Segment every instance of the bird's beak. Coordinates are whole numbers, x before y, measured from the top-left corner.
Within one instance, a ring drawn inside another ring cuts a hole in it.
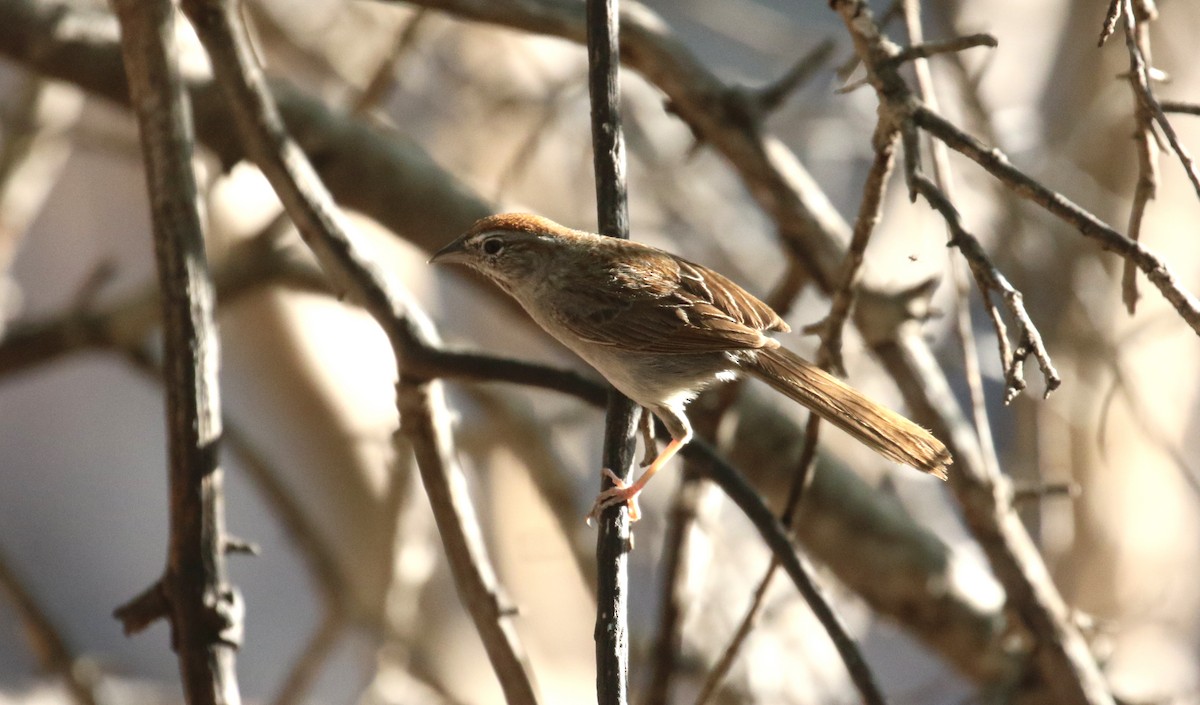
[[[427,262],[434,264],[453,263],[466,263],[468,258],[468,253],[464,246],[464,238],[461,237],[451,242],[435,253]]]

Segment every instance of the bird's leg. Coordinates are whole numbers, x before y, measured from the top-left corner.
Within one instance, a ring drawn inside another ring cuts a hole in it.
[[[641,467],[646,467],[652,464],[657,454],[657,444],[654,436],[653,427],[654,423],[652,414],[649,408],[643,407],[641,412],[640,423],[639,425],[642,435],[644,449]]]
[[[637,496],[658,470],[670,460],[686,443],[688,439],[673,439],[633,484],[627,484],[619,478],[610,470],[606,468],[602,472],[613,482],[614,487],[601,492],[595,501],[586,519],[589,526],[594,518],[598,518],[601,512],[607,508],[622,503],[628,503],[631,521],[639,521],[640,511],[637,500]]]

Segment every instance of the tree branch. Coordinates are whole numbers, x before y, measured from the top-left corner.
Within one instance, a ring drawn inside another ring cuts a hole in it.
[[[599,233],[629,240],[629,228],[624,146],[620,115],[618,0],[587,0],[586,13],[592,145],[596,187]],[[628,699],[629,640],[628,631],[628,553],[632,546],[628,508],[622,504],[607,509],[600,514],[597,544],[597,612],[595,629],[597,701],[601,705],[624,705]],[[637,411],[632,401],[610,387],[604,435],[603,466],[625,481],[630,481]],[[601,490],[613,487],[612,480],[602,475]]]
[[[174,8],[168,0],[117,0],[113,3],[120,21],[124,64],[134,111],[138,120],[150,199],[163,311],[164,360],[169,457],[170,534],[167,564],[158,592],[166,602],[185,692],[190,703],[240,704],[234,657],[243,631],[241,598],[226,578],[222,477],[217,449],[221,433],[217,380],[218,361],[216,329],[213,320],[213,284],[208,270],[196,198],[197,190],[191,164],[193,146],[190,112],[178,67]]]

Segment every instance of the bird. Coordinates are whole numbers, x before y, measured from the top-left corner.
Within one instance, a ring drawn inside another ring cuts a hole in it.
[[[648,244],[568,228],[546,218],[528,213],[505,213],[485,217],[429,258],[431,263],[465,265],[486,276],[517,301],[540,327],[596,369],[613,387],[658,418],[673,438],[633,483],[626,483],[607,468],[601,471],[614,485],[599,494],[588,516],[589,521],[609,506],[625,503],[634,522],[641,516],[636,498],[653,476],[694,436],[685,408],[706,387],[747,372],[891,460],[944,479],[952,458],[945,445],[924,428],[884,406],[781,345],[770,333],[787,333],[791,329],[772,308],[720,273]]]

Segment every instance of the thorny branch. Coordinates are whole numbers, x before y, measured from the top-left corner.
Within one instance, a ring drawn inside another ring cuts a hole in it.
[[[169,462],[169,530],[167,564],[161,578],[143,595],[158,596],[118,610],[118,614],[168,618],[187,701],[193,705],[240,703],[234,656],[241,641],[243,609],[238,592],[227,580],[222,476],[217,449],[222,432],[217,382],[218,346],[213,314],[213,284],[208,269],[191,160],[194,145],[190,110],[178,63],[174,8],[170,0],[118,0],[114,4],[121,27],[122,47],[131,100],[138,123],[151,208],[157,269],[161,291]]]

